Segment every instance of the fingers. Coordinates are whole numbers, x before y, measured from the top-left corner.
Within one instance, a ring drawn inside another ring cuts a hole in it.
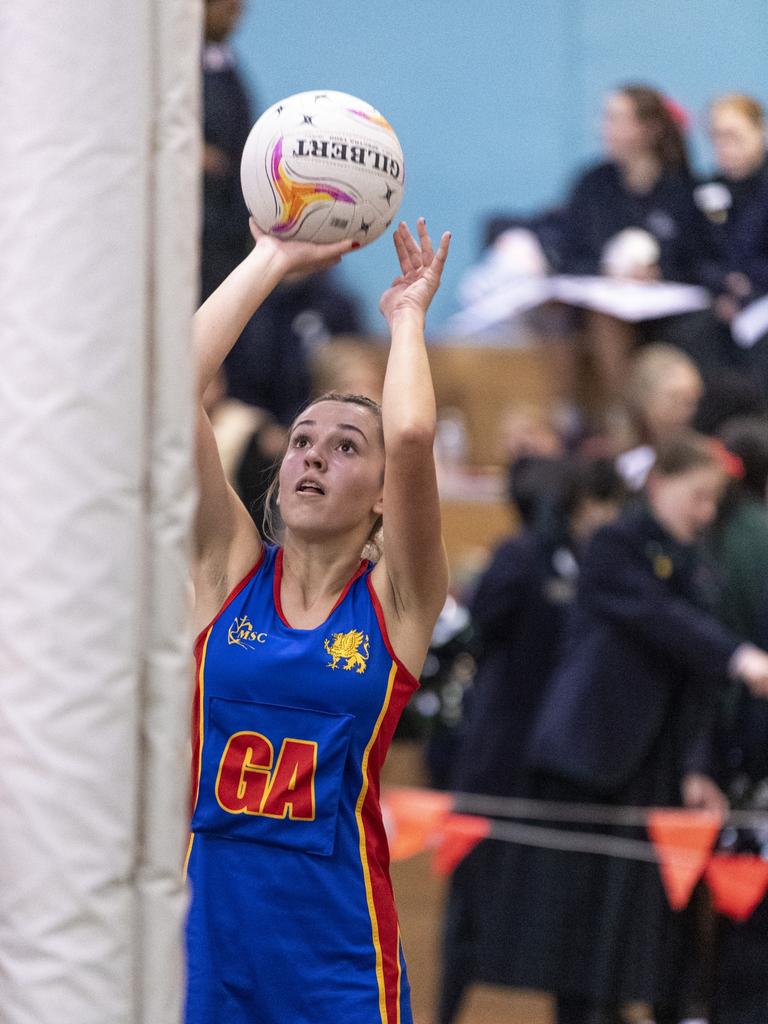
[[[430,267],[434,260],[438,260],[439,264],[438,273],[441,273],[447,258],[451,237],[450,231],[442,235],[436,254],[427,230],[425,218],[420,217],[417,222],[418,244],[404,221],[400,224],[394,233],[395,245],[403,272],[405,275],[409,271],[417,272],[424,268]]]
[[[323,243],[322,248],[327,254],[328,258],[333,260],[334,263],[339,262],[343,256],[350,252],[352,249],[359,248],[359,244],[350,239],[348,239],[335,243]]]
[[[399,226],[393,234],[393,238],[396,251],[401,270],[403,275],[407,275],[410,269],[410,261],[407,249]]]
[[[441,237],[438,249],[435,258],[441,264],[441,271],[446,261],[452,236],[450,232],[444,232]]]
[[[414,272],[419,272],[424,264],[420,247],[416,242],[406,224],[403,222],[399,225],[397,230],[406,253],[409,263],[409,268]]]
[[[426,222],[424,217],[420,217],[417,222],[417,231],[422,252],[423,262],[425,266],[429,266],[434,258],[434,252],[431,240],[426,228]]]

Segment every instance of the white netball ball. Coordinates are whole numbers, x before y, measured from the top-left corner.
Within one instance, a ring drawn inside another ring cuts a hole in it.
[[[372,105],[351,95],[331,90],[298,93],[271,106],[256,122],[245,144],[241,166],[241,182],[246,205],[260,229],[277,237],[327,243],[351,238],[362,246],[375,240],[390,225],[401,203],[405,176],[402,148],[390,124]]]

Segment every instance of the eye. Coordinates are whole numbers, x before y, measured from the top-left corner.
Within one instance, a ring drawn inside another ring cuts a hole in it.
[[[347,454],[357,452],[357,446],[353,440],[348,438],[345,438],[339,441],[338,447],[343,453]]]
[[[308,435],[304,434],[296,434],[292,439],[291,443],[292,447],[299,448],[305,447],[311,443]]]

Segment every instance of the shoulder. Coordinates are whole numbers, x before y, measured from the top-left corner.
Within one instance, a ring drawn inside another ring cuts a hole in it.
[[[537,548],[535,536],[526,531],[519,535],[504,539],[493,549],[488,565],[533,561]]]
[[[619,519],[598,529],[592,538],[586,550],[582,565],[584,570],[604,568],[612,572],[618,565],[640,560],[645,561],[644,553],[646,549],[654,540],[643,513],[637,509],[623,514]]]
[[[619,180],[616,166],[608,161],[589,165],[578,174],[574,182],[573,191],[578,192],[602,191],[615,188]]]

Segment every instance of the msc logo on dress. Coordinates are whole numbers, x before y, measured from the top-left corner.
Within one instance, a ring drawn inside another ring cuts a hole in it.
[[[352,630],[346,633],[334,633],[329,641],[328,637],[324,641],[324,649],[330,655],[332,660],[325,666],[335,670],[339,665],[340,660],[344,662],[342,668],[348,671],[355,668],[358,674],[363,673],[367,667],[366,663],[369,657],[369,637],[361,631]],[[357,649],[362,645],[362,652]]]
[[[236,617],[228,630],[227,636],[229,645],[236,645],[246,649],[254,649],[254,644],[265,644],[268,634],[264,632],[260,632],[255,629],[247,616],[243,615],[241,618]]]

